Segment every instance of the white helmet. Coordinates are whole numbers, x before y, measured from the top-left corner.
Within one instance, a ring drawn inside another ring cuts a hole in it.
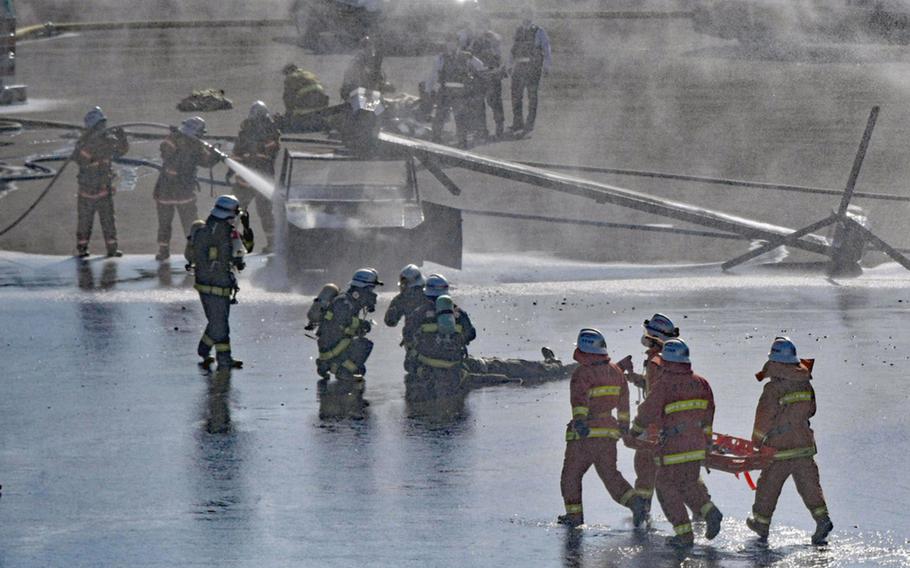
[[[106,116],[100,107],[96,106],[85,115],[84,120],[85,128],[90,129],[107,120]]]
[[[223,220],[235,218],[239,212],[240,206],[239,200],[234,195],[220,195],[217,199],[210,215]]]
[[[415,264],[409,264],[402,269],[400,275],[399,284],[402,290],[409,288],[423,288],[425,284],[425,279],[420,270]]]
[[[355,272],[349,285],[351,288],[370,288],[383,285],[384,283],[379,280],[378,272],[373,268],[361,268]]]
[[[598,330],[590,328],[584,328],[579,333],[576,344],[579,350],[584,353],[603,355],[607,355],[607,345],[603,334]]]
[[[679,337],[679,330],[668,317],[660,313],[656,313],[649,319],[644,320],[643,325],[646,336],[661,342],[665,342],[670,339]]]
[[[205,120],[202,117],[194,116],[183,120],[179,128],[179,132],[187,136],[199,138],[205,134],[206,126]]]
[[[256,100],[251,106],[249,112],[249,118],[254,120],[259,119],[269,119],[271,116],[268,108],[264,102],[260,100]]]
[[[429,298],[436,298],[449,292],[449,284],[445,277],[439,274],[432,274],[426,278],[424,293]]]
[[[773,341],[768,357],[769,361],[792,364],[800,363],[795,345],[788,337],[779,336]]]
[[[677,338],[673,338],[664,343],[662,352],[660,353],[660,357],[665,361],[669,362],[690,363],[690,354],[688,346],[683,340]]]

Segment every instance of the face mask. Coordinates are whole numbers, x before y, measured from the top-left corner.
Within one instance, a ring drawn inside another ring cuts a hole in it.
[[[362,303],[369,313],[375,311],[376,304],[378,297],[372,289],[366,289],[362,291]]]

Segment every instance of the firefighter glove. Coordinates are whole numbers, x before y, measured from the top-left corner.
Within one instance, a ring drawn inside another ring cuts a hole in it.
[[[621,360],[616,363],[624,372],[629,373],[633,372],[634,368],[632,361],[632,355],[628,355]]]
[[[240,219],[243,226],[245,230],[250,229],[250,218],[248,210],[243,209],[240,213]]]

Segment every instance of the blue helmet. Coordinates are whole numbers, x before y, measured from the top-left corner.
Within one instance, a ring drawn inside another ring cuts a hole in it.
[[[665,342],[660,357],[665,361],[669,362],[690,363],[690,352],[686,343],[682,339],[674,338]]]
[[[240,202],[234,195],[220,195],[217,199],[213,208],[210,213],[214,217],[224,220],[228,219],[232,219],[236,217],[240,208]]]
[[[603,334],[598,330],[590,328],[584,328],[579,333],[576,344],[579,350],[584,353],[603,355],[607,355],[607,345]]]
[[[791,364],[795,364],[800,362],[795,345],[788,337],[779,336],[773,341],[768,357],[769,361]]]
[[[439,274],[432,274],[427,277],[424,290],[426,297],[431,298],[436,298],[449,292],[449,284],[445,277]]]
[[[193,116],[184,120],[178,129],[180,133],[191,137],[200,138],[205,134],[206,128],[205,120],[201,117],[197,116]]]
[[[84,124],[87,129],[91,129],[108,119],[100,107],[95,106],[84,116]]]
[[[371,288],[378,285],[380,286],[384,284],[379,278],[377,270],[373,268],[361,268],[355,272],[349,285],[352,288]]]

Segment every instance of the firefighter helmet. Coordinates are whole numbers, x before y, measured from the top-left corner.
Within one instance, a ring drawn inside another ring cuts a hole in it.
[[[425,284],[425,279],[420,270],[415,264],[409,264],[402,269],[400,274],[399,285],[402,290],[410,288],[422,288]]]
[[[179,128],[179,132],[187,136],[198,138],[202,137],[205,133],[206,127],[205,121],[202,117],[194,116],[183,120]]]
[[[768,357],[769,361],[792,364],[800,363],[795,345],[788,337],[780,336],[773,341]]]
[[[690,352],[686,343],[681,339],[677,338],[673,338],[664,343],[662,352],[660,354],[661,358],[665,361],[669,362],[690,363]]]
[[[584,328],[579,333],[576,344],[579,350],[585,353],[601,355],[607,355],[607,345],[603,334],[598,330],[590,328]]]
[[[361,268],[355,272],[349,285],[351,288],[371,288],[378,285],[380,286],[384,284],[379,278],[377,270],[373,268]]]
[[[645,336],[663,343],[670,339],[679,337],[679,330],[667,316],[659,313],[655,313],[652,318],[644,320],[643,325]]]
[[[222,220],[229,219],[233,219],[239,213],[240,203],[238,199],[232,195],[220,195],[217,199],[213,208],[210,214],[215,217]]]
[[[95,106],[85,115],[84,120],[85,129],[91,129],[103,122],[107,121],[107,117],[99,106]]]
[[[261,119],[269,119],[271,115],[267,106],[263,101],[257,99],[251,106],[249,112],[249,118],[254,120]]]
[[[289,75],[300,69],[296,64],[292,63],[288,63],[283,67],[282,72],[285,76]]]
[[[449,284],[445,277],[439,274],[432,274],[426,278],[425,287],[425,295],[429,298],[436,298],[449,292]]]

